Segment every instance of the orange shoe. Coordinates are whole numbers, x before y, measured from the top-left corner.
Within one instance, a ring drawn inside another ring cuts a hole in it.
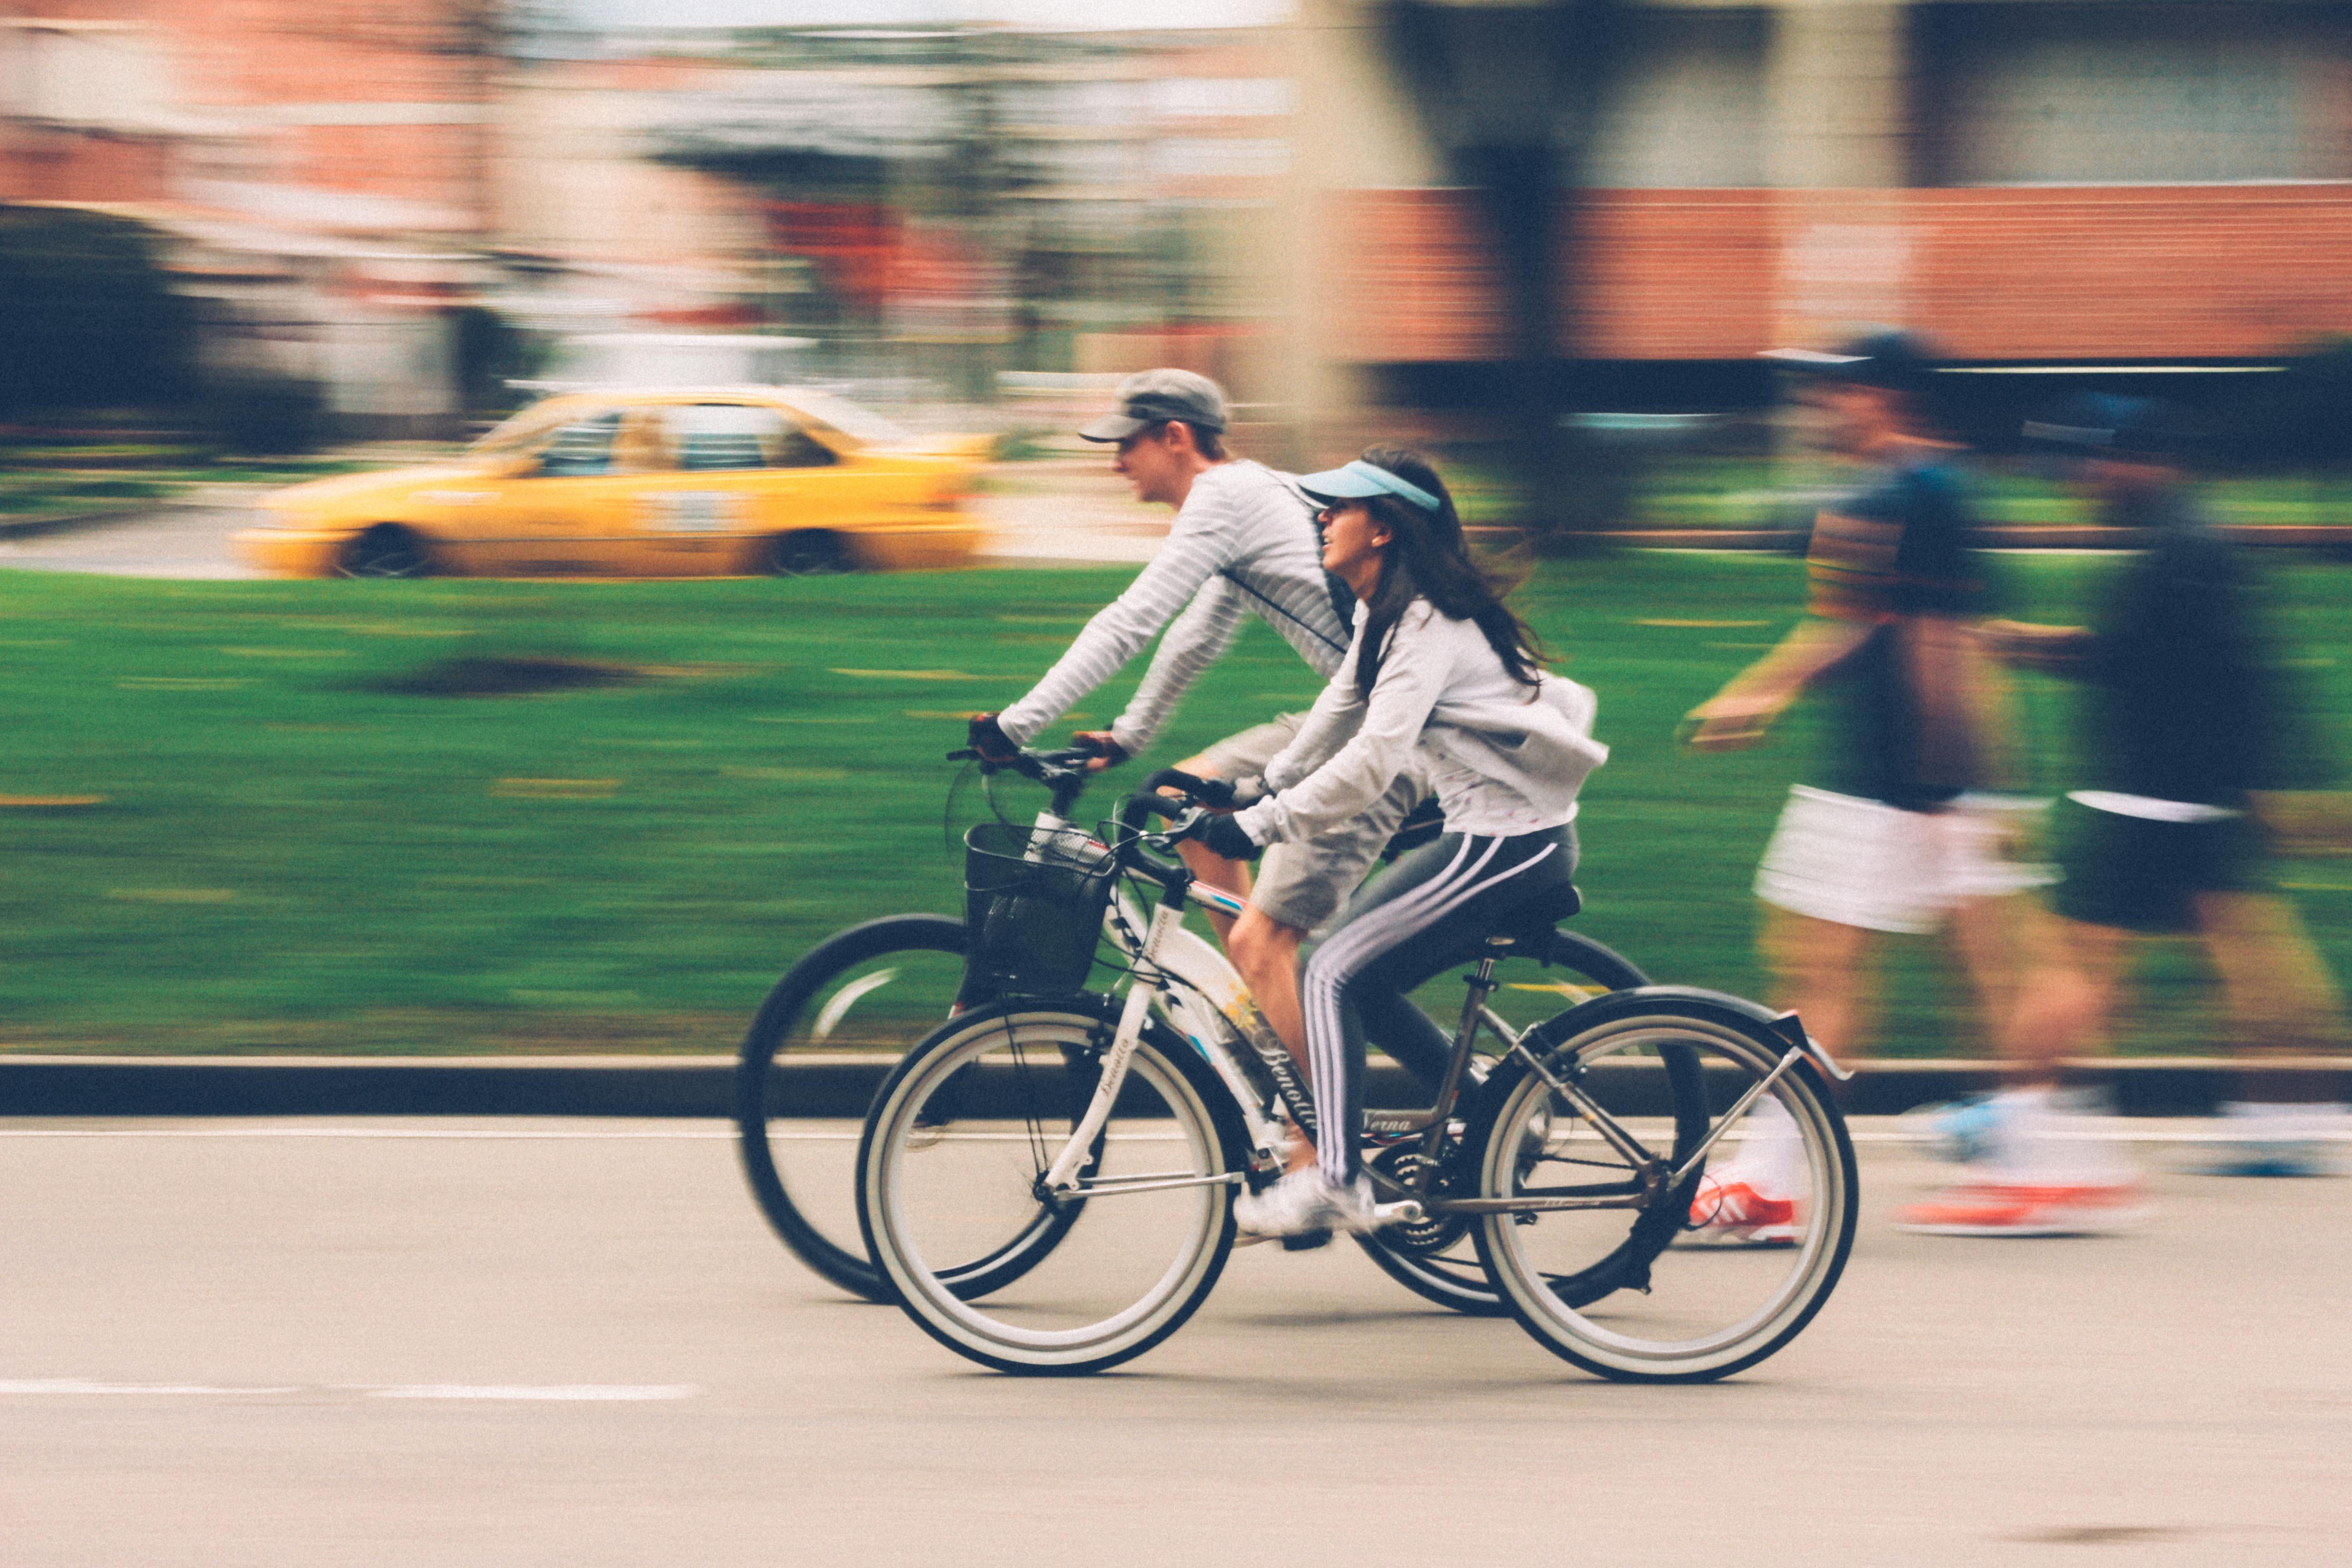
[[[1958,1184],[1897,1213],[1896,1228],[1922,1234],[1981,1237],[2045,1237],[2109,1234],[2127,1229],[2146,1220],[2153,1211],[2140,1184],[2132,1181],[2051,1184],[1976,1181]]]
[[[1677,1245],[1730,1247],[1789,1247],[1798,1240],[1795,1200],[1775,1195],[1738,1176],[1722,1183],[1711,1175],[1703,1175],[1692,1205],[1686,1229],[1677,1240]]]

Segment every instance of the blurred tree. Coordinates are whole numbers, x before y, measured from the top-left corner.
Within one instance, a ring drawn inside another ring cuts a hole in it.
[[[1456,178],[1479,194],[1502,276],[1511,351],[1491,383],[1490,405],[1504,436],[1515,510],[1532,544],[1544,554],[1580,549],[1585,533],[1620,521],[1624,494],[1622,455],[1583,436],[1568,421],[1573,404],[1570,364],[1561,353],[1562,302],[1573,295],[1562,258],[1572,255],[1577,201],[1603,88],[1619,43],[1620,0],[1551,0],[1467,5],[1437,0],[1385,0],[1385,36],[1433,138],[1445,150]]]
[[[462,306],[453,312],[452,329],[457,376],[465,410],[472,414],[506,414],[536,395],[516,391],[509,382],[536,375],[548,356],[548,343],[538,335],[518,328],[498,311],[480,304]]]
[[[183,405],[194,388],[194,320],[186,301],[173,293],[160,260],[162,239],[153,230],[131,219],[69,208],[0,205],[0,417],[19,420],[48,413],[113,407],[155,408]]]

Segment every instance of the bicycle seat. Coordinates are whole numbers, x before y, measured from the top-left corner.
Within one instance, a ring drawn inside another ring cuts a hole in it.
[[[1572,883],[1556,886],[1537,897],[1531,903],[1514,913],[1507,926],[1487,937],[1489,945],[1507,946],[1530,936],[1549,931],[1560,921],[1576,915],[1581,909],[1580,892]]]

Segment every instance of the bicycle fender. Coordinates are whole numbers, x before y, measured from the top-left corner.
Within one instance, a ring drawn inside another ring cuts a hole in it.
[[[1546,964],[1569,963],[1591,978],[1606,983],[1617,990],[1651,986],[1651,978],[1630,959],[1597,940],[1563,927],[1553,930],[1554,947],[1541,959]]]
[[[1613,991],[1559,1014],[1529,1030],[1524,1040],[1530,1050],[1549,1050],[1592,1026],[1640,1012],[1648,1005],[1667,1000],[1710,1014],[1734,1027],[1762,1031],[1780,1044],[1799,1049],[1815,1068],[1842,1082],[1853,1077],[1809,1036],[1794,1011],[1775,1012],[1748,998],[1701,987],[1652,984]]]

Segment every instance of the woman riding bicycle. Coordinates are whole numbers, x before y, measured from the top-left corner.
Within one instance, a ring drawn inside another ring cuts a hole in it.
[[[1469,556],[1456,510],[1443,481],[1424,459],[1402,448],[1372,447],[1359,460],[1300,481],[1318,502],[1325,568],[1349,584],[1358,597],[1353,643],[1292,745],[1267,765],[1264,780],[1236,782],[1232,801],[1243,810],[1211,821],[1202,838],[1217,855],[1252,859],[1268,844],[1305,842],[1362,812],[1412,765],[1423,767],[1444,811],[1444,836],[1403,857],[1356,893],[1305,962],[1302,984],[1307,1048],[1318,1124],[1316,1163],[1236,1203],[1240,1226],[1260,1236],[1374,1226],[1374,1197],[1360,1162],[1365,1008],[1396,1005],[1396,980],[1416,962],[1500,929],[1571,878],[1578,853],[1572,825],[1580,782],[1608,753],[1590,734],[1596,704],[1591,689],[1542,670],[1542,649]]]

